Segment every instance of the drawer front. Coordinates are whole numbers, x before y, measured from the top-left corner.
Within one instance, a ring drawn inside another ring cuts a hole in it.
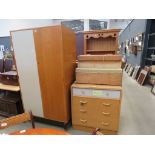
[[[73,96],[86,96],[90,97],[105,98],[116,99],[120,99],[121,93],[120,91],[114,90],[104,90],[90,89],[77,88],[73,88]]]
[[[8,110],[9,114],[18,114],[17,108],[16,104],[14,104],[10,103],[12,104],[8,103]]]
[[[110,113],[108,114],[112,116],[113,114],[114,118],[116,114],[117,115],[119,113],[120,109],[120,100],[116,100],[104,99],[100,100],[102,99],[98,99],[98,101],[96,105],[97,106],[97,110],[99,115],[101,114],[106,115],[106,113]]]
[[[105,118],[104,116],[104,118],[97,120],[97,127],[100,128],[104,129],[117,131],[118,130],[119,120],[116,118]]]
[[[120,107],[120,101],[116,100],[101,99],[95,98],[83,97],[73,96],[72,99],[72,120],[73,124],[85,126],[94,127],[101,127],[105,129],[112,129],[114,130],[118,128],[118,123]]]
[[[7,103],[0,101],[0,111],[4,112],[8,112],[8,108]]]
[[[92,106],[92,100],[88,98],[82,97],[75,97],[75,95],[72,99],[72,124],[80,125],[85,126],[92,126],[93,124],[93,127],[96,127],[96,120],[94,116],[93,118],[94,111],[97,111],[94,109],[93,111],[89,109],[93,109],[91,108]]]

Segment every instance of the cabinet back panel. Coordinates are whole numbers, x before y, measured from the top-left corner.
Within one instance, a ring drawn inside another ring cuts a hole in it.
[[[87,40],[87,50],[94,50],[109,51],[115,51],[116,45],[115,47],[116,41],[116,39],[114,38],[96,38],[98,39],[94,38],[90,38],[92,39]]]
[[[14,48],[16,62],[18,74],[19,76],[19,80],[21,91],[24,109],[26,111],[32,110],[32,111],[34,115],[42,117],[43,116],[42,103],[38,74],[38,72],[36,58],[34,43],[33,32],[32,30],[28,30],[24,31],[19,31],[13,32],[11,33],[12,37],[13,48]]]
[[[40,83],[43,102],[43,109],[45,118],[54,120],[59,121],[64,121],[64,85],[63,80],[64,82],[63,76],[62,51],[61,34],[61,30],[60,26],[55,26],[51,27],[41,28],[34,30],[34,34],[36,50],[37,60],[38,64],[38,68]]]

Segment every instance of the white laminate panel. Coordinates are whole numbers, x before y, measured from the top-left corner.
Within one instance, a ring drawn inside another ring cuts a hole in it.
[[[73,88],[73,96],[83,96],[87,97],[85,96],[92,97],[103,98],[116,99],[120,99],[121,93],[120,95],[120,91],[114,90],[104,90],[90,89],[77,88]]]
[[[24,31],[20,31],[12,32],[12,38],[13,46],[15,54],[16,62],[19,78],[20,85],[21,89],[23,104],[25,111],[32,110],[33,114],[36,116],[44,117],[43,116],[43,112],[41,95],[40,88],[38,73],[36,58],[34,41],[33,32],[32,30],[26,30]]]

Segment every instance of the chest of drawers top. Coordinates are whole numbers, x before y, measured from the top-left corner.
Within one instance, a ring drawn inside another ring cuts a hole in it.
[[[84,84],[74,83],[72,86],[72,88],[79,88],[83,89],[81,88],[85,89],[89,89],[104,90],[112,90],[121,91],[122,89],[122,87],[120,86],[116,86],[104,85],[100,85],[88,84]]]
[[[119,100],[121,97],[121,93],[122,87],[118,86],[112,86],[102,85],[98,85],[82,84],[78,84],[74,83],[72,86],[72,94],[73,96],[90,97],[100,98],[115,99]]]

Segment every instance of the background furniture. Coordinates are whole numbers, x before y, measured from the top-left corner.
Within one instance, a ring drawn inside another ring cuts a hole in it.
[[[62,25],[52,26],[25,30],[13,31],[11,33],[13,46],[15,54],[16,64],[19,77],[19,81],[21,89],[22,99],[25,112],[26,111],[32,110],[34,115],[35,116],[62,123],[62,125],[68,123],[70,119],[70,87],[74,79],[74,71],[76,63],[75,33],[71,30]]]
[[[9,59],[8,58],[4,60],[4,71],[7,72],[12,70],[13,63],[13,59],[11,59],[13,58]]]
[[[6,72],[0,73],[0,82],[7,85],[12,85],[19,86],[17,72],[15,71],[10,71]]]
[[[112,29],[110,30],[106,30],[90,31],[84,32],[84,54],[116,54],[116,53],[118,50],[118,39],[120,30],[118,29]]]
[[[148,19],[146,22],[145,38],[144,42],[144,46],[142,58],[142,67],[147,66],[155,65],[155,59],[152,59],[151,55],[155,55],[155,20],[153,19]]]
[[[30,111],[31,112],[27,112],[14,116],[4,119],[0,120],[0,129],[8,128],[8,127],[16,125],[27,121],[31,121],[32,125],[32,128],[35,128],[35,124],[34,124],[32,112]]]
[[[73,128],[81,130],[85,130],[90,132],[97,128],[100,128],[104,130],[104,134],[116,134],[118,130],[119,124],[120,112],[120,108],[122,93],[122,87],[120,86],[97,85],[83,84],[78,84],[76,83],[72,85],[72,122]]]
[[[143,85],[145,80],[148,73],[148,71],[147,71],[143,69],[142,69],[138,77],[137,82],[141,85]]]
[[[0,72],[4,72],[4,60],[2,59],[0,59]]]
[[[0,83],[0,91],[1,89],[0,98],[0,115],[6,117],[13,116],[11,115],[16,115],[22,113],[23,113],[23,108],[21,99],[20,90],[19,86],[7,85]]]
[[[155,84],[153,84],[151,90],[152,94],[154,94],[155,96]]]

